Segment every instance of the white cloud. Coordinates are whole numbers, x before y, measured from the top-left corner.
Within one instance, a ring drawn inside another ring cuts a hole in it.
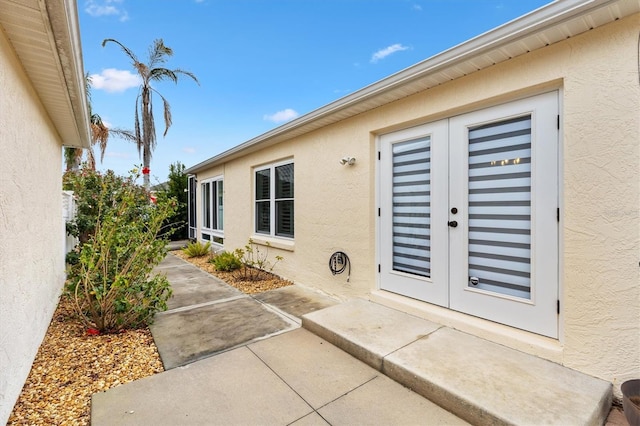
[[[421,5],[417,4],[413,4],[412,9],[416,11],[422,11],[423,9]]]
[[[85,3],[85,12],[91,16],[95,17],[110,16],[118,17],[119,20],[123,22],[129,19],[128,11],[121,7],[123,0],[87,0]]]
[[[112,68],[108,68],[103,70],[100,74],[94,74],[90,75],[92,88],[99,90],[104,90],[109,93],[122,92],[130,88],[139,86],[141,82],[139,76],[130,72],[129,70],[120,70]]]
[[[271,121],[275,123],[279,123],[288,121],[296,118],[300,115],[295,110],[287,108],[289,109],[282,110],[270,115],[263,115],[263,119],[267,121]]]
[[[378,51],[373,54],[370,62],[375,63],[384,58],[396,52],[401,51],[407,50],[410,48],[399,43],[398,44],[394,44]]]
[[[182,150],[183,152],[188,154],[192,154],[196,153],[196,149],[193,147],[183,147]]]

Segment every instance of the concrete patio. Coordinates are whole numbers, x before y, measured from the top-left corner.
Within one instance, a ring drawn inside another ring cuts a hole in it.
[[[158,268],[168,276],[174,290],[168,311],[158,315],[151,329],[167,372],[93,395],[92,406],[92,425],[256,424],[295,425],[320,424],[519,424],[598,425],[604,423],[611,407],[611,384],[561,366],[365,300],[357,299],[341,303],[309,289],[294,285],[251,297],[171,254]]]

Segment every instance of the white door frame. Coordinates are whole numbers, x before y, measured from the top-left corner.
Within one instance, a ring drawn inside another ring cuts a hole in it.
[[[379,212],[377,240],[379,271],[378,285],[380,289],[392,292],[554,338],[558,338],[558,318],[557,309],[559,286],[559,228],[556,214],[559,203],[558,163],[559,155],[558,105],[559,97],[558,90],[547,93],[379,136],[376,144],[380,153],[376,176]],[[468,188],[468,128],[488,122],[502,120],[531,113],[532,152],[531,191],[531,234],[532,242],[531,265],[531,296],[529,300],[481,290],[469,286],[468,265]],[[432,224],[431,277],[419,277],[393,270],[391,245],[393,237],[392,232],[391,194],[392,164],[390,158],[392,144],[427,136],[432,136],[432,187],[431,220]],[[448,227],[446,222],[456,220],[460,225],[455,228]],[[455,215],[451,214],[452,206],[459,210]]]

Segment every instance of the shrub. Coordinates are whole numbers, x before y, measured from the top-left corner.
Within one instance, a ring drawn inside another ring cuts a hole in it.
[[[198,241],[193,241],[195,242],[190,242],[187,246],[182,249],[183,253],[189,257],[201,257],[210,253],[211,242],[207,242],[206,244],[202,244],[202,243]]]
[[[276,264],[283,260],[283,257],[279,256],[275,256],[275,262],[268,261],[268,250],[270,245],[267,241],[265,249],[261,250],[259,246],[250,239],[243,249],[235,249],[235,256],[240,259],[242,266],[238,274],[239,278],[250,281],[257,281],[266,279],[273,270]]]
[[[80,246],[90,239],[94,232],[100,214],[104,215],[118,204],[123,195],[122,188],[127,188],[129,197],[133,197],[136,205],[141,206],[149,204],[149,193],[142,187],[135,184],[136,174],[125,177],[119,176],[110,170],[103,174],[85,167],[77,172],[66,172],[63,176],[63,188],[74,192],[76,203],[77,213],[75,218],[66,224],[67,233],[79,239]]]
[[[235,253],[231,252],[224,251],[212,257],[210,261],[215,267],[217,271],[229,272],[234,271],[242,267],[242,263],[240,259]]]
[[[165,220],[163,227],[162,234],[168,234],[172,240],[177,240],[186,239],[188,235],[188,225],[187,221],[188,215],[188,193],[186,192],[188,183],[188,176],[184,173],[185,167],[180,161],[169,165],[169,171],[168,180],[166,184],[166,189],[163,190],[168,198],[174,198],[177,202],[177,207],[175,213]]]
[[[75,303],[76,309],[87,326],[95,328],[102,332],[115,332],[128,328],[135,328],[148,324],[156,312],[167,309],[166,302],[171,294],[171,288],[165,276],[151,274],[154,267],[162,261],[167,251],[167,241],[156,237],[164,221],[175,209],[175,201],[163,198],[152,204],[145,189],[134,184],[135,176],[125,180],[119,187],[113,187],[113,176],[107,176],[103,179],[97,174],[88,175],[91,185],[98,185],[89,191],[81,191],[77,194],[90,194],[91,206],[95,213],[90,217],[94,220],[92,231],[80,248],[78,263],[70,268],[66,288]]]

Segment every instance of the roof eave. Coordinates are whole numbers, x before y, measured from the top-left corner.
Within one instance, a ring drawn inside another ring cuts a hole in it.
[[[79,26],[75,0],[52,0],[24,3],[18,3],[8,0],[0,0],[0,23],[22,66],[60,138],[63,145],[84,148],[89,147],[91,143],[88,110]]]

